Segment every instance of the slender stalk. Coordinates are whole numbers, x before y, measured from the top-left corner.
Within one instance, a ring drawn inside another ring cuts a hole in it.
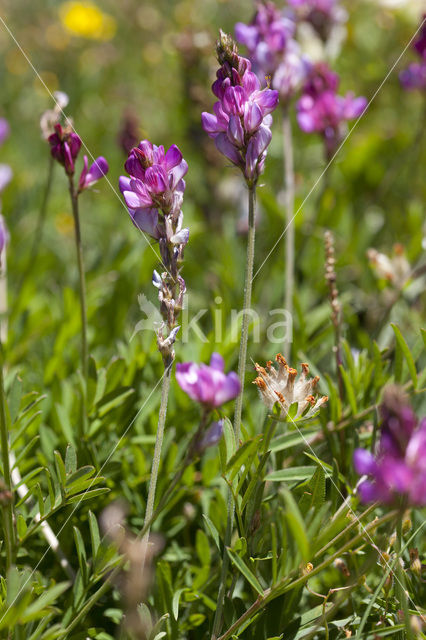
[[[247,354],[248,332],[250,317],[253,273],[255,237],[255,212],[256,184],[248,187],[248,228],[247,251],[244,292],[242,328],[239,353],[238,374],[241,384],[241,392],[236,400],[234,419],[234,429],[235,439],[238,447],[240,435],[244,385]],[[227,525],[225,535],[222,565],[216,610],[212,630],[212,640],[216,640],[222,625],[222,617],[229,560],[227,548],[231,543],[235,509],[231,491],[228,489],[227,516]]]
[[[403,511],[401,511],[397,521],[396,550],[397,555],[396,570],[396,593],[402,609],[404,619],[405,631],[400,634],[401,639],[413,640],[413,635],[410,623],[410,619],[408,601],[406,590],[405,576],[402,564],[402,547],[403,543],[402,528]]]
[[[155,495],[161,456],[162,447],[167,410],[168,401],[173,360],[165,366],[165,370],[162,382],[161,400],[159,414],[156,438],[154,453],[151,471],[143,531],[143,539],[146,543],[149,538],[151,522],[154,510]],[[143,566],[145,557],[141,565]]]
[[[283,122],[282,122],[284,169],[285,197],[286,221],[286,226],[285,230],[286,236],[285,299],[285,309],[288,314],[293,315],[294,276],[295,264],[295,237],[294,214],[295,187],[294,162],[291,122],[288,106],[286,105],[283,111]],[[291,359],[291,351],[292,335],[289,336],[287,331],[284,341],[284,354],[287,359]]]
[[[14,550],[15,546],[14,535],[13,493],[9,456],[9,447],[6,414],[6,403],[4,387],[3,368],[3,358],[2,347],[0,343],[0,419],[1,451],[4,481],[5,486],[4,489],[5,496],[3,509],[4,534],[6,553],[6,568],[9,569],[13,562],[14,558]]]
[[[75,189],[72,175],[69,178],[69,188],[71,200],[74,223],[77,259],[79,274],[79,293],[80,299],[81,321],[82,358],[82,370],[85,381],[87,381],[88,371],[88,356],[87,333],[87,319],[86,296],[85,277],[82,245],[79,214],[78,199],[78,193]]]

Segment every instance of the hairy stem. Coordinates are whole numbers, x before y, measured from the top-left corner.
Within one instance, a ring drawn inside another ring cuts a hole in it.
[[[87,332],[87,318],[86,295],[85,278],[82,243],[81,236],[78,201],[78,192],[74,189],[73,176],[69,176],[69,186],[74,222],[75,236],[77,256],[77,260],[79,275],[79,292],[80,300],[81,322],[82,357],[82,370],[85,381],[87,381],[88,371],[88,355]]]
[[[239,443],[243,400],[243,396],[247,354],[248,333],[250,317],[254,258],[255,235],[255,211],[256,185],[250,185],[248,192],[248,228],[247,251],[244,292],[243,315],[241,336],[239,353],[238,374],[241,384],[241,392],[236,400],[234,420],[234,431],[237,448]],[[222,565],[216,610],[212,630],[212,640],[216,640],[222,625],[222,617],[226,585],[226,580],[229,564],[227,548],[231,543],[235,509],[231,491],[228,489],[227,518]]]
[[[294,215],[295,184],[294,169],[294,162],[292,136],[291,122],[288,107],[286,106],[283,111],[283,145],[284,167],[285,199],[286,221],[285,233],[286,235],[286,244],[285,291],[285,310],[292,318],[293,312],[294,279],[295,261],[295,238]],[[291,352],[292,334],[288,336],[288,330],[284,340],[284,354],[287,359],[291,359]]]
[[[13,493],[9,457],[9,447],[7,426],[6,413],[6,403],[4,387],[3,366],[3,356],[2,347],[0,343],[0,421],[1,443],[1,451],[4,481],[4,487],[3,492],[5,493],[3,511],[4,535],[6,551],[6,568],[9,569],[14,559],[14,547],[15,549],[14,535]]]

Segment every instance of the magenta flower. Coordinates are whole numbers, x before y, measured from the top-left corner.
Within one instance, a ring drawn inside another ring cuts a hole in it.
[[[65,167],[66,173],[70,176],[74,174],[75,168],[75,162],[81,147],[81,138],[68,127],[63,128],[59,123],[55,125],[55,132],[49,136],[48,141],[51,147],[51,155],[61,164]]]
[[[108,173],[109,166],[105,158],[101,156],[96,159],[88,169],[88,159],[86,155],[84,157],[84,166],[81,173],[79,180],[79,192],[80,192],[90,187],[98,181]]]
[[[271,113],[278,105],[278,92],[270,89],[260,89],[260,83],[256,75],[251,70],[250,61],[239,56],[232,39],[221,32],[221,38],[218,43],[218,55],[221,66],[217,72],[217,78],[212,86],[212,90],[219,100],[213,105],[214,114],[202,112],[202,127],[214,141],[218,150],[242,170],[248,184],[255,184],[264,167],[267,149],[272,137],[270,127],[272,123]]]
[[[256,12],[250,24],[239,22],[235,25],[235,36],[238,42],[246,46],[251,60],[258,73],[273,75],[281,62],[282,56],[295,32],[295,23],[281,13],[271,1],[263,3],[258,2]]]
[[[237,40],[246,46],[254,69],[259,77],[265,76],[270,77],[272,87],[279,92],[280,98],[284,101],[289,100],[300,87],[305,79],[309,69],[309,65],[306,58],[300,54],[298,44],[292,39],[296,27],[295,22],[284,15],[275,6],[273,2],[257,3],[257,10],[251,23],[247,25],[241,22],[236,24],[235,31]]]
[[[132,149],[125,164],[125,168],[131,177],[120,176],[119,186],[124,198],[131,218],[136,227],[150,235],[155,239],[166,238],[176,244],[186,244],[189,236],[189,229],[182,229],[182,222],[181,209],[185,187],[185,182],[182,178],[187,174],[188,166],[179,149],[176,145],[172,145],[165,154],[163,146],[152,145],[148,140],[144,140],[136,147]],[[170,225],[170,219],[178,224]]]
[[[385,394],[384,403],[381,408],[381,413],[383,420],[380,440],[376,456],[363,449],[357,449],[354,453],[354,465],[358,474],[370,476],[370,479],[362,481],[358,488],[362,502],[379,501],[390,504],[404,496],[411,505],[426,506],[426,417],[417,425],[417,418],[397,388],[389,388]]]
[[[399,79],[404,89],[409,90],[417,89],[422,90],[426,90],[426,23],[424,23],[417,38],[415,40],[413,44],[414,49],[420,57],[421,61],[417,63],[412,63],[405,69],[400,72]],[[424,22],[426,18],[426,14],[423,14],[422,21]]]
[[[297,118],[300,128],[307,133],[317,132],[321,134],[324,140],[327,158],[331,158],[342,140],[344,133],[344,122],[359,117],[364,111],[367,105],[367,100],[363,97],[354,97],[353,93],[348,93],[344,96],[337,95],[338,81],[338,76],[323,63],[313,67],[309,78],[303,90],[303,94],[297,104]]]
[[[199,365],[192,362],[178,364],[176,370],[176,378],[181,388],[188,394],[190,398],[212,409],[220,406],[238,396],[241,390],[240,382],[236,373],[232,372],[224,374],[224,359],[217,353],[213,353],[210,361],[210,365],[203,364]]]

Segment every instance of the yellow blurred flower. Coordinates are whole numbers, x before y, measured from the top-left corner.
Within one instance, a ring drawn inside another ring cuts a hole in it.
[[[109,40],[114,36],[116,29],[116,22],[112,17],[104,13],[94,4],[90,2],[77,2],[71,1],[63,4],[60,9],[60,17],[64,28],[72,34],[91,39],[100,40]]]
[[[55,226],[58,232],[64,235],[71,235],[74,230],[74,225],[73,218],[71,214],[66,212],[63,212],[56,215],[54,219]]]

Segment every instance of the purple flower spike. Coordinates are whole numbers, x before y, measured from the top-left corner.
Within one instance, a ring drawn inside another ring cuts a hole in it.
[[[295,92],[299,90],[306,77],[309,67],[307,59],[300,54],[299,46],[293,38],[296,27],[295,21],[282,13],[275,6],[273,2],[258,2],[256,12],[250,25],[237,23],[235,31],[236,39],[247,47],[254,70],[260,78],[269,76],[272,88],[279,92],[280,98],[284,103],[291,99]]]
[[[381,413],[383,419],[380,440],[376,456],[365,450],[359,448],[354,453],[354,465],[357,473],[369,476],[369,480],[364,480],[358,488],[362,502],[368,502],[376,500],[389,504],[397,502],[404,497],[408,503],[414,506],[426,506],[426,419],[422,420],[418,426],[416,417],[399,387],[388,387],[385,392]]]
[[[192,399],[202,404],[211,409],[216,408],[233,399],[240,393],[241,387],[239,379],[236,373],[232,372],[228,374],[224,374],[224,362],[220,354],[214,353],[211,358],[210,365],[203,364],[199,365],[192,362],[177,364],[176,377],[179,385]]]
[[[355,97],[350,92],[345,97],[337,95],[338,83],[338,76],[330,70],[324,62],[312,67],[308,80],[304,86],[303,93],[297,104],[297,118],[300,128],[306,133],[316,132],[321,134],[324,140],[327,159],[331,159],[343,139],[345,122],[351,119],[359,117],[366,109],[367,101],[365,97]]]
[[[333,28],[345,22],[347,18],[346,12],[339,4],[339,0],[289,0],[289,4],[294,8],[296,20],[310,23],[313,28],[323,42],[327,42],[332,32]]]
[[[264,133],[265,128],[270,132],[272,121],[270,114],[278,105],[278,91],[267,88],[260,90],[259,80],[251,70],[251,64],[248,60],[239,56],[235,45],[230,37],[221,32],[217,47],[219,61],[222,65],[217,72],[217,78],[212,87],[213,93],[220,99],[213,106],[214,114],[202,112],[202,125],[207,134],[214,139],[217,149],[234,164],[241,169],[249,185],[254,185],[263,170],[267,149],[271,136]],[[259,139],[268,143],[260,144]]]
[[[120,177],[119,186],[127,205],[133,223],[141,230],[148,233],[155,239],[163,237],[168,240],[181,229],[175,229],[174,233],[169,235],[165,219],[170,216],[176,222],[179,217],[185,186],[183,178],[187,174],[188,166],[179,149],[176,145],[172,145],[165,154],[163,146],[158,147],[151,144],[148,140],[144,140],[136,147],[131,150],[125,164],[125,168],[131,178]]]
[[[86,154],[84,157],[84,166],[80,176],[79,183],[79,192],[90,187],[98,181],[108,173],[109,166],[105,158],[101,156],[96,159],[88,170],[88,160]]]
[[[64,166],[67,174],[69,175],[73,175],[75,170],[75,162],[81,147],[81,138],[68,127],[63,128],[60,124],[55,124],[55,133],[49,136],[48,141],[51,147],[51,154],[58,162]]]
[[[412,46],[420,58],[420,62],[416,63],[411,63],[407,68],[400,72],[399,76],[402,87],[407,90],[412,90],[416,89],[421,90],[426,90],[426,23],[424,23],[419,33]],[[426,17],[425,13],[422,17],[422,22],[424,22]]]

